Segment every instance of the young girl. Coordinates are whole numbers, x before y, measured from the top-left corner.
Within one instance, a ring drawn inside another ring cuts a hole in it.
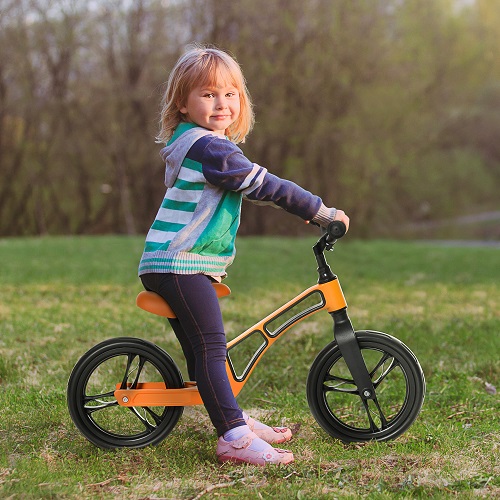
[[[349,220],[343,211],[326,207],[319,198],[291,182],[272,175],[264,168],[248,160],[235,144],[244,141],[253,124],[252,105],[240,67],[232,57],[219,49],[194,47],[180,58],[171,72],[163,99],[158,142],[169,144],[160,151],[166,166],[165,181],[167,191],[155,220],[148,233],[139,267],[139,274],[145,288],[161,295],[170,305],[178,318],[170,321],[185,356],[190,379],[196,381],[207,412],[218,434],[217,453],[219,461],[244,462],[254,464],[285,464],[293,461],[293,453],[270,446],[288,441],[292,435],[288,428],[270,427],[249,417],[239,407],[233,395],[225,370],[226,340],[219,304],[212,283],[226,277],[226,268],[232,263],[235,253],[234,243],[239,223],[242,198],[257,202],[272,203],[301,218],[325,226],[333,220],[341,220],[348,226]]]

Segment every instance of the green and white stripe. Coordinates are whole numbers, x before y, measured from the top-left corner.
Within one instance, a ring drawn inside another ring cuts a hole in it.
[[[206,274],[216,277],[225,275],[225,270],[233,261],[235,252],[234,241],[239,222],[242,194],[228,191],[209,183],[204,176],[202,164],[185,157],[192,144],[203,135],[212,133],[199,128],[192,129],[192,124],[181,124],[167,147],[162,150],[162,156],[166,162],[165,182],[167,189],[165,196],[147,236],[144,250],[139,267],[139,274],[153,273]]]
[[[173,238],[181,230],[191,221],[205,186],[205,180],[201,172],[201,166],[199,163],[186,159],[172,188],[168,189],[153,224],[150,229],[146,238],[146,252],[150,252],[158,250],[167,250]]]

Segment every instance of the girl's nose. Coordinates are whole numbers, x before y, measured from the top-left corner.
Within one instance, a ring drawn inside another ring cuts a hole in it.
[[[227,106],[227,104],[224,98],[219,98],[216,104],[216,108],[219,109],[225,109]]]

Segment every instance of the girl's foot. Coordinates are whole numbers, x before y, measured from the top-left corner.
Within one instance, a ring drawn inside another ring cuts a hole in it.
[[[217,455],[219,462],[247,463],[255,465],[280,464],[287,464],[294,461],[293,453],[291,451],[274,448],[267,443],[264,445],[262,440],[253,432],[249,432],[242,437],[238,439],[230,441],[226,441],[222,435],[219,439],[217,446]]]
[[[250,417],[243,411],[243,416],[245,420],[247,425],[250,429],[253,432],[260,438],[270,444],[278,444],[283,443],[289,441],[292,437],[292,433],[290,429],[286,427],[271,427],[264,424]]]

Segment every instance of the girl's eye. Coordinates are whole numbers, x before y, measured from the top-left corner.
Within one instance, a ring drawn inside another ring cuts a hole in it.
[[[212,93],[208,93],[204,95],[204,97],[211,98],[215,97],[214,96],[214,94]]]

